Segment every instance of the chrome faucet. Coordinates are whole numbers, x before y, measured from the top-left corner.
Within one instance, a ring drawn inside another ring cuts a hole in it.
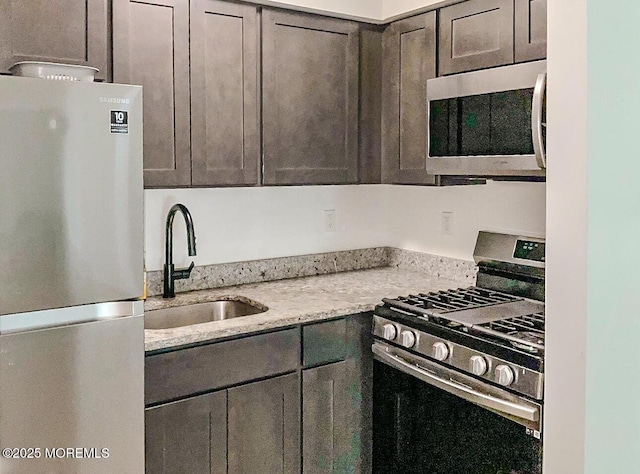
[[[164,287],[163,298],[170,298],[175,297],[175,280],[189,278],[191,272],[194,267],[193,260],[188,268],[180,269],[174,269],[172,250],[173,242],[173,238],[172,227],[175,214],[179,211],[183,214],[186,225],[187,235],[188,256],[196,256],[196,242],[192,218],[187,208],[181,204],[174,204],[167,214],[166,228],[164,278]]]

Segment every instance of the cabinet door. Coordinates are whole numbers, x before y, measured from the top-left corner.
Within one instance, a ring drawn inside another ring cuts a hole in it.
[[[108,78],[107,60],[108,42],[108,31],[107,0],[1,0],[0,5],[0,73],[8,73],[10,66],[20,61],[47,61],[96,67],[100,70],[96,77],[104,80]]]
[[[425,14],[399,21],[390,25],[385,32],[383,38],[382,133],[383,182],[403,184],[435,184],[435,176],[426,173],[428,124],[427,120],[426,81],[436,75],[436,15],[434,11]]]
[[[227,474],[226,442],[227,432],[227,397],[226,390],[214,393],[200,396],[147,409],[145,413],[145,471],[149,474]]]
[[[192,185],[239,185],[258,184],[260,153],[258,75],[258,52],[259,38],[257,7],[214,0],[193,0],[191,8],[191,51]]]
[[[358,64],[359,46],[358,25],[354,22],[265,9],[263,13],[263,100],[264,184],[312,184],[355,183],[358,177]]]
[[[382,77],[382,26],[361,25],[360,38],[360,82],[359,155],[358,184],[381,184],[381,101],[382,95],[381,91]]]
[[[515,61],[518,62],[528,61],[546,58],[547,32],[547,0],[515,0]]]
[[[444,8],[439,11],[440,18],[439,41],[439,75],[444,75],[514,63],[514,36],[513,32],[514,12],[513,0],[471,0]]]
[[[189,0],[113,0],[113,82],[143,85],[144,126],[144,181],[146,187],[165,187],[189,185],[191,181],[190,150],[189,53]]]
[[[363,472],[362,432],[360,421],[362,409],[361,402],[362,398],[356,366],[357,362],[352,358],[344,361],[303,371],[303,472],[318,473],[328,473]]]
[[[228,473],[267,473],[271,474],[300,472],[300,426],[299,383],[297,374],[292,374],[228,389]]]

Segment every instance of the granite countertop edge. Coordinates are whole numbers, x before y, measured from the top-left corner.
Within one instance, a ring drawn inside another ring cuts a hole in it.
[[[426,292],[453,288],[469,285],[462,282],[422,273],[390,267],[362,270],[241,285],[230,287],[180,293],[170,300],[152,296],[145,303],[145,311],[201,303],[209,301],[234,299],[268,307],[266,312],[244,317],[169,329],[145,330],[145,353],[168,351],[205,343],[308,323],[337,318],[348,315],[371,311],[386,297],[391,298],[416,292]]]
[[[366,304],[337,308],[333,310],[307,313],[291,316],[280,315],[275,312],[259,313],[261,321],[256,321],[255,315],[235,319],[230,321],[242,323],[231,327],[199,328],[192,326],[188,333],[177,336],[147,341],[145,336],[145,352],[152,352],[170,349],[176,349],[182,346],[189,346],[194,344],[212,342],[238,336],[243,336],[270,330],[276,330],[311,322],[317,322],[374,310],[375,304]],[[202,326],[218,324],[223,322],[204,323]]]

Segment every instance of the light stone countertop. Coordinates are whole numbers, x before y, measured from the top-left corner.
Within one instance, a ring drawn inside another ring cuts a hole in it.
[[[266,312],[251,316],[169,329],[145,330],[145,351],[155,351],[261,331],[370,311],[385,298],[392,298],[413,293],[433,291],[470,286],[463,282],[391,267],[380,268],[243,285],[207,290],[179,293],[172,299],[152,297],[145,301],[145,311],[238,297],[259,303],[270,308]]]

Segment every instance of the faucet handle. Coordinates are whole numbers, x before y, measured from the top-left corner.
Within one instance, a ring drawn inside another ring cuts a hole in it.
[[[193,260],[188,268],[178,269],[174,270],[173,274],[174,276],[174,280],[181,279],[185,279],[189,278],[190,274],[194,267],[194,263]]]

